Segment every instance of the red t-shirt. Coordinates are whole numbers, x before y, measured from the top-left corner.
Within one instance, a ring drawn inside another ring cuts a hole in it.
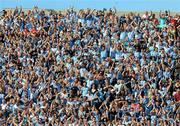
[[[170,20],[170,22],[173,26],[174,25],[176,24],[177,20],[173,18]]]
[[[36,34],[37,31],[34,27],[31,31],[31,33]]]
[[[180,95],[177,91],[174,95],[175,100],[178,101],[180,100]]]

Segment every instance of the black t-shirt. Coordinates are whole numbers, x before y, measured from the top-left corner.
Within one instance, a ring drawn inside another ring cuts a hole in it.
[[[4,43],[4,35],[2,34],[0,34],[0,43]]]
[[[126,23],[126,18],[123,16],[120,17],[120,22],[122,23]]]
[[[78,90],[79,90],[77,86],[74,86],[70,89],[72,90],[74,95],[77,96],[77,94]]]
[[[50,27],[50,24],[49,23],[45,23],[44,27],[43,27],[46,32],[48,32]]]
[[[115,115],[118,113],[115,111],[110,111],[110,114],[109,112],[110,119],[111,121],[115,119]]]

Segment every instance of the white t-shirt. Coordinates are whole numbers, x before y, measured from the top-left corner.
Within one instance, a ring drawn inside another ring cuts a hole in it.
[[[2,110],[6,110],[5,109],[7,105],[8,104],[1,104],[1,105]]]

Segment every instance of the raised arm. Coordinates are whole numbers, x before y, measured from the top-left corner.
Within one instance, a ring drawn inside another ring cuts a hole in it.
[[[161,17],[161,13],[162,14],[160,9],[159,16],[160,17]]]
[[[170,10],[168,10],[168,16],[170,16]]]
[[[115,15],[117,12],[117,10],[115,6],[113,7],[114,11],[113,11]]]

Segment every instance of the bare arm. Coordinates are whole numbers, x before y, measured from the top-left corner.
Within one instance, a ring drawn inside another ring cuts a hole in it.
[[[168,16],[170,16],[170,10],[168,10]]]

